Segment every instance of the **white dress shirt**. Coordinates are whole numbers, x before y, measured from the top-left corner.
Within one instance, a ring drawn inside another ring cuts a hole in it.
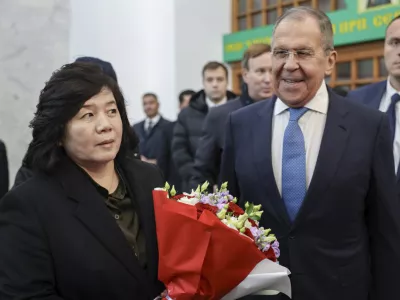
[[[206,103],[209,108],[220,106],[226,103],[227,101],[227,97],[223,98],[219,103],[215,103],[210,99],[207,97],[206,98]]]
[[[306,174],[307,188],[308,188],[312,178],[319,152],[326,121],[327,112],[328,110],[329,98],[325,82],[323,81],[314,98],[304,106],[310,109],[299,119],[298,123],[304,136],[306,155]],[[290,114],[289,107],[278,98],[275,104],[272,125],[272,141],[271,145],[273,170],[277,186],[280,193],[282,196],[282,158],[284,133],[289,121]]]
[[[400,102],[398,102],[395,107],[396,119],[395,139],[394,140],[393,148],[395,167],[395,172],[397,173],[400,160]],[[394,94],[399,93],[399,92],[394,89],[390,83],[389,77],[387,81],[386,91],[383,96],[380,103],[379,110],[383,112],[387,111],[391,103],[391,98]]]
[[[160,115],[158,113],[155,117],[151,118],[146,118],[145,121],[144,127],[146,131],[148,130],[150,121],[152,122],[152,126],[154,129],[154,126],[158,123],[160,119]]]

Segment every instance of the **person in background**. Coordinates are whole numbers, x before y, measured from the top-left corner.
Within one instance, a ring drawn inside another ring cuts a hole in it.
[[[242,75],[244,83],[241,96],[223,105],[210,110],[204,122],[203,135],[199,143],[199,146],[196,152],[194,167],[191,181],[190,188],[194,189],[206,181],[210,183],[210,189],[218,183],[219,172],[224,141],[227,117],[232,112],[253,103],[267,99],[272,96],[271,72],[271,47],[267,44],[252,44],[245,52],[242,59]]]
[[[91,63],[96,65],[100,67],[103,72],[117,82],[117,76],[112,64],[106,61],[93,57],[88,57],[80,57],[75,60],[77,62],[82,62]],[[30,166],[31,162],[25,156],[23,160],[22,165],[17,172],[14,183],[14,186],[18,186],[30,178],[33,174]],[[132,150],[135,157],[139,158],[138,139],[137,135],[132,135],[132,138],[138,142],[132,143],[136,146]]]
[[[8,192],[9,186],[9,176],[8,161],[6,147],[3,141],[0,140],[0,199]]]
[[[279,240],[281,255],[278,262],[291,270],[292,300],[399,300],[397,272],[400,268],[400,204],[396,196],[392,146],[387,118],[383,113],[352,102],[338,95],[327,87],[323,77],[330,75],[335,65],[337,54],[334,48],[332,23],[327,15],[321,11],[300,6],[285,11],[275,24],[272,35],[272,73],[275,96],[270,100],[253,104],[232,113],[228,120],[222,162],[222,180],[227,181],[230,193],[237,197],[241,206],[247,201],[262,205],[264,212],[259,225],[271,229]],[[283,295],[277,295],[277,300],[290,299]]]
[[[227,90],[228,86],[228,69],[221,63],[213,61],[206,64],[202,70],[203,85],[204,89],[192,96],[190,100],[189,106],[185,108],[179,113],[177,122],[174,127],[174,131],[172,143],[172,153],[174,162],[177,168],[182,181],[181,187],[183,192],[189,192],[189,182],[193,172],[194,158],[202,133],[203,122],[210,109],[224,104],[228,101],[237,98],[235,94]]]
[[[158,254],[152,194],[153,189],[165,185],[160,170],[155,166],[134,158],[131,150],[135,141],[126,112],[125,101],[117,83],[104,73],[97,65],[80,62],[64,65],[53,74],[41,92],[35,115],[30,124],[33,138],[26,153],[34,173],[30,180],[10,191],[0,202],[0,255],[0,299],[57,299],[84,300],[88,299],[105,300],[113,299],[126,300],[134,299],[147,300],[156,298],[164,289],[163,284],[158,281]]]
[[[179,109],[180,111],[188,106],[190,102],[191,97],[195,94],[195,91],[188,89],[190,90],[185,90],[180,93],[178,99],[179,97]]]
[[[173,131],[177,121],[175,121],[168,124],[165,128],[165,134],[162,135],[163,141],[160,148],[159,155],[157,159],[157,163],[164,175],[167,181],[171,186],[175,186],[176,191],[179,193],[182,191],[181,186],[181,178],[175,165],[173,159],[172,151],[172,147]],[[189,105],[191,97],[196,93],[192,90],[183,90],[179,95],[179,111],[180,111]]]
[[[165,119],[160,115],[159,110],[159,106],[160,106],[157,95],[153,93],[145,93],[142,98],[144,111],[146,115],[146,119],[134,125],[133,128],[139,137],[140,141],[139,149],[140,153],[140,156],[142,160],[150,163],[157,164],[157,158],[159,155],[162,141],[164,133],[164,127],[171,123],[171,122]]]
[[[397,178],[397,192],[400,197],[400,116],[399,112],[400,110],[400,49],[399,45],[400,39],[400,15],[389,23],[386,29],[384,48],[384,59],[386,68],[389,74],[388,78],[383,81],[367,85],[355,90],[349,92],[347,97],[351,100],[381,111],[386,113],[389,119],[391,134],[391,140],[393,145],[394,161],[394,167]]]

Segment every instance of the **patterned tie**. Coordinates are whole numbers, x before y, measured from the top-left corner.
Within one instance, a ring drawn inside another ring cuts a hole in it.
[[[292,222],[295,218],[300,208],[306,194],[307,187],[306,184],[306,157],[304,137],[298,122],[301,117],[308,109],[304,107],[302,108],[290,108],[290,117],[289,122],[285,130],[283,144],[282,167],[282,197],[287,209],[287,211]]]
[[[386,113],[387,113],[388,118],[391,131],[392,142],[394,142],[395,137],[396,121],[396,105],[399,100],[400,102],[400,95],[397,93],[391,97],[391,103]]]
[[[147,129],[147,134],[151,134],[150,133],[153,127],[153,123],[152,120],[149,120],[148,126]]]

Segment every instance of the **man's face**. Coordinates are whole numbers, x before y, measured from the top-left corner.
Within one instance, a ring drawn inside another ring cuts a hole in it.
[[[272,47],[273,52],[272,65],[272,74],[274,91],[279,98],[287,105],[293,107],[302,107],[314,97],[321,85],[326,75],[330,75],[334,66],[336,59],[336,52],[332,51],[326,52],[322,44],[320,28],[318,22],[312,17],[307,16],[303,20],[287,19],[282,21],[275,30]]]
[[[189,105],[190,100],[192,95],[186,94],[188,95],[183,95],[183,100],[181,104],[180,102],[180,108],[179,106],[180,110],[181,110]]]
[[[143,97],[143,103],[144,111],[146,115],[148,118],[152,118],[154,117],[158,114],[159,104],[156,98],[152,96],[147,96]]]
[[[226,95],[228,84],[227,76],[224,69],[220,67],[214,70],[208,69],[210,70],[205,70],[203,77],[203,84],[205,92],[208,98],[209,98],[213,101],[219,101],[223,99]]]
[[[395,20],[387,29],[384,47],[384,58],[386,67],[389,74],[396,79],[400,79],[400,20]]]
[[[259,56],[254,58],[250,58],[248,62],[248,69],[243,69],[243,81],[247,84],[249,96],[256,101],[266,99],[272,97],[271,71],[272,65],[271,57],[272,55],[270,51],[269,53],[265,53]]]

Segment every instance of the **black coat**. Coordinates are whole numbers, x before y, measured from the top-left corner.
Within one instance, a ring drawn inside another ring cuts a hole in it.
[[[229,118],[222,158],[221,178],[229,182],[228,187],[231,193],[239,198],[240,205],[247,201],[257,204],[261,204],[264,211],[260,224],[265,228],[270,228],[278,238],[281,252],[280,263],[291,271],[291,281],[294,300],[399,300],[398,289],[399,282],[397,274],[400,267],[400,204],[396,196],[393,154],[387,117],[382,113],[349,101],[329,90],[329,104],[325,127],[313,176],[303,203],[294,221],[290,222],[286,208],[278,189],[273,171],[271,153],[273,115],[276,98],[251,105],[232,113]],[[285,295],[278,299],[288,299]]]
[[[188,106],[179,113],[177,123],[174,129],[174,134],[172,144],[172,153],[174,162],[182,179],[182,190],[185,192],[189,192],[189,182],[192,175],[195,155],[202,133],[203,123],[209,110],[207,105],[205,92],[203,90],[193,95]],[[231,100],[237,97],[235,94],[229,91],[227,93],[227,99]]]
[[[210,189],[213,185],[218,184],[218,179],[220,170],[221,158],[224,142],[227,118],[230,113],[250,104],[255,103],[248,95],[245,91],[242,95],[236,99],[228,102],[221,106],[211,109],[206,118],[203,125],[203,134],[200,140],[198,148],[196,151],[195,160],[192,176],[190,183],[190,188],[194,189],[206,181],[210,182]]]
[[[145,235],[146,244],[147,270],[142,269],[132,249],[105,204],[104,199],[86,174],[66,158],[56,172],[50,176],[35,173],[32,178],[9,192],[0,202],[0,278],[0,299],[75,300],[85,300],[89,299],[104,300],[116,299],[121,300],[152,300],[163,291],[163,285],[157,280],[158,264],[158,254],[152,195],[152,191],[155,187],[164,186],[164,181],[157,167],[143,162],[137,159],[127,159],[120,162],[123,174]]]
[[[172,145],[173,133],[176,122],[172,122],[165,127],[165,133],[162,138],[162,142],[160,146],[159,156],[157,158],[157,164],[163,172],[165,178],[171,186],[173,185],[178,193],[182,193],[181,184],[181,177],[180,177],[176,166],[173,160],[172,149]]]
[[[6,148],[4,143],[0,140],[0,199],[8,192],[9,186],[9,175],[8,164],[7,153]]]

